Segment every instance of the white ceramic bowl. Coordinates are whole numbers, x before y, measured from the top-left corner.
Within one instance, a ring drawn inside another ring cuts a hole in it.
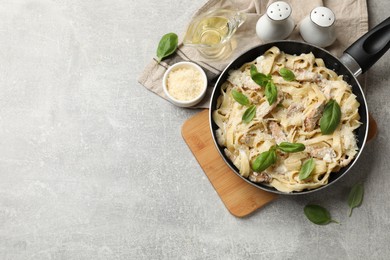
[[[179,62],[169,67],[169,68],[165,73],[163,79],[163,89],[165,94],[170,101],[174,104],[180,107],[190,107],[195,105],[199,103],[204,97],[206,93],[207,87],[207,78],[205,73],[203,69],[198,65],[194,63],[190,62]],[[190,100],[180,100],[175,98],[169,93],[167,85],[168,75],[178,69],[182,69],[180,68],[191,68],[196,70],[200,72],[201,76],[202,83],[203,88],[200,94],[192,99]]]

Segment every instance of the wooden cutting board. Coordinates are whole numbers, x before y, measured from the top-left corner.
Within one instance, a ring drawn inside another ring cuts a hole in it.
[[[226,164],[218,152],[213,142],[210,130],[209,123],[208,109],[206,109],[186,121],[182,128],[182,136],[191,150],[216,191],[230,213],[238,217],[244,217],[265,205],[271,201],[277,198],[277,195],[259,189],[247,183],[234,173]]]
[[[184,139],[200,165],[219,196],[230,213],[237,217],[244,217],[255,211],[270,202],[276,199],[278,195],[261,190],[247,183],[234,173],[227,165],[219,154],[213,142],[210,130],[209,123],[208,109],[207,108],[189,119],[182,125],[182,135]],[[370,115],[370,126],[368,140],[376,136],[377,128],[375,120]]]

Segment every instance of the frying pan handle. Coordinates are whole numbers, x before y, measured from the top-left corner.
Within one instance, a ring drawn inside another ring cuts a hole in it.
[[[366,71],[384,55],[390,46],[390,17],[376,26],[360,38],[344,51],[344,53],[348,54],[357,62],[361,69],[362,74]]]

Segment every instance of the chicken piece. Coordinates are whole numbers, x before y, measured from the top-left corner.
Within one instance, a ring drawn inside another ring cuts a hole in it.
[[[232,74],[229,75],[228,82],[229,82],[233,85],[246,89],[256,90],[260,90],[262,88],[252,80],[250,75],[246,72],[240,71],[241,70],[237,70],[230,73]]]
[[[336,157],[336,153],[335,152],[332,148],[327,147],[324,147],[320,148],[311,148],[307,149],[312,157],[319,158],[317,159],[322,159],[326,162],[333,162]]]
[[[302,105],[295,103],[293,103],[288,107],[287,112],[287,116],[290,117],[298,113],[299,113],[303,112],[304,108]]]
[[[286,142],[287,140],[286,135],[283,131],[282,129],[277,122],[271,121],[269,124],[269,129],[271,130],[271,134],[272,136],[275,140],[277,144],[280,144],[282,142]]]
[[[249,147],[253,147],[254,142],[256,135],[250,132],[248,133],[246,133],[239,139],[240,143],[241,143]]]
[[[267,174],[268,173],[262,172],[260,173],[254,172],[249,175],[249,180],[256,183],[270,183],[272,179],[272,177]]]
[[[262,104],[257,107],[256,112],[256,117],[260,119],[261,119],[270,113],[283,99],[283,93],[279,92],[278,93],[277,100],[271,105],[269,105],[268,101],[263,102]]]
[[[322,102],[318,102],[307,114],[306,118],[304,120],[304,127],[305,131],[313,131],[316,126],[317,122],[320,118],[323,110],[324,108],[324,103]]]

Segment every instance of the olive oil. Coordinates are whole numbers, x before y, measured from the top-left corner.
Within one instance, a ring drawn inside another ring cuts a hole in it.
[[[208,59],[220,59],[228,57],[232,52],[233,49],[231,40],[233,35],[240,25],[245,21],[246,17],[244,14],[235,11],[223,9],[215,9],[194,18],[188,26],[187,31],[183,40],[183,45],[196,48],[202,56]]]
[[[218,16],[213,17],[204,17],[198,24],[194,25],[192,39],[192,43],[196,44],[215,45],[222,42],[225,39],[229,32],[229,22],[227,18]]]

